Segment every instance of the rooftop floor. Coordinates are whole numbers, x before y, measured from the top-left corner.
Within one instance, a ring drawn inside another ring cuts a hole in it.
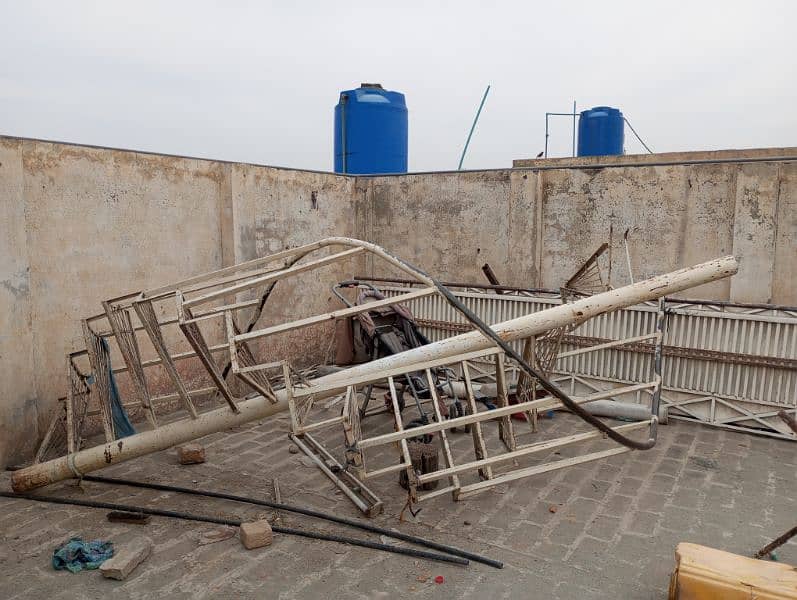
[[[357,598],[422,597],[501,598],[542,595],[547,598],[662,598],[666,592],[676,543],[687,540],[748,556],[795,524],[797,516],[797,446],[791,443],[680,422],[661,427],[656,448],[529,478],[456,503],[445,496],[426,503],[413,523],[397,521],[403,502],[394,475],[379,479],[373,487],[385,502],[385,513],[374,519],[376,523],[499,558],[507,563],[503,571],[474,563],[465,568],[332,543],[276,535],[272,546],[247,552],[236,538],[200,545],[200,535],[223,527],[156,517],[146,526],[108,523],[105,510],[0,499],[0,598],[162,598]],[[288,453],[287,414],[270,420],[202,438],[209,460],[203,465],[179,466],[174,451],[163,452],[103,470],[101,474],[270,498],[272,477],[278,477],[284,501],[359,518],[359,513],[303,455]],[[154,543],[153,554],[125,581],[106,580],[97,572],[55,572],[50,565],[50,555],[56,544],[74,535],[112,540],[120,547],[133,537],[147,535]],[[219,500],[85,482],[80,489],[68,483],[51,486],[43,493],[180,510],[237,518],[253,518],[265,512],[257,507]],[[560,414],[543,424],[547,435],[561,435],[583,427],[573,416]],[[280,525],[341,532],[330,524],[289,514],[278,515]],[[797,565],[797,539],[778,550],[781,561]],[[345,529],[341,534],[364,537],[364,533]],[[445,576],[444,584],[434,584],[436,574]],[[0,487],[11,488],[6,474]]]

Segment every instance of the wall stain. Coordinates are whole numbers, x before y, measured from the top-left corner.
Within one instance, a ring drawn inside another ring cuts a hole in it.
[[[11,278],[0,281],[0,285],[8,291],[13,296],[15,300],[22,300],[30,295],[29,280],[29,268],[16,272]]]
[[[759,224],[764,224],[764,219],[759,202],[757,190],[749,188],[745,188],[744,193],[744,202],[749,209],[751,218]]]
[[[224,181],[227,165],[221,162],[159,155],[150,155],[134,151],[94,148],[40,142],[31,147],[26,143],[23,147],[23,166],[26,171],[39,172],[51,177],[53,171],[62,171],[68,163],[87,161],[107,170],[121,171],[131,169],[147,180],[164,179],[171,183],[175,183],[201,178],[220,184]]]

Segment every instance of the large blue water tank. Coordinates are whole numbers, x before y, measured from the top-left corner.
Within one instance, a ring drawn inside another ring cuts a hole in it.
[[[624,140],[624,115],[619,109],[603,106],[583,111],[580,114],[578,132],[578,156],[590,156],[619,155],[623,154]]]
[[[336,173],[361,174],[406,173],[408,166],[408,114],[404,95],[398,92],[384,90],[380,84],[361,84],[359,89],[341,91],[339,101],[335,108],[334,133],[334,169]]]

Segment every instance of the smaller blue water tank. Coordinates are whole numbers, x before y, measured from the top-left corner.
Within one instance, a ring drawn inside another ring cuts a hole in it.
[[[338,103],[335,108],[334,131],[334,169],[336,173],[367,174],[406,173],[408,166],[408,114],[404,95],[399,92],[384,90],[380,84],[361,84],[360,88],[341,92]]]
[[[624,150],[624,115],[619,109],[603,106],[583,111],[580,114],[578,132],[578,156],[591,156],[622,155]]]

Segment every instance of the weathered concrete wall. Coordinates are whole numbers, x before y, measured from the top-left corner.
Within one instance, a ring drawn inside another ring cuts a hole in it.
[[[500,280],[508,285],[535,286],[540,280],[537,248],[539,243],[539,180],[533,172],[514,170],[496,170],[481,172],[453,172],[414,174],[360,179],[358,187],[362,191],[357,208],[360,235],[368,240],[399,252],[403,258],[444,280],[455,281],[485,281],[480,266],[489,262]],[[370,260],[367,267],[369,275],[399,275]]]
[[[350,217],[354,179],[334,175],[0,137],[0,325],[0,378],[3,394],[0,400],[0,466],[28,458],[45,429],[58,397],[66,394],[65,354],[84,348],[79,319],[102,312],[101,300],[167,283],[331,235],[352,235],[355,221]],[[283,321],[294,307],[310,314],[330,307],[331,293],[307,283],[278,286],[262,322]],[[321,358],[319,347],[331,336],[329,331],[307,340],[279,338],[274,351],[288,351],[300,361]],[[363,264],[343,263],[327,268],[332,278],[351,277]],[[155,386],[166,379],[153,369]],[[126,377],[119,378],[123,393]]]
[[[481,281],[483,277],[480,268],[486,262],[497,267],[516,260],[517,269],[513,269],[511,276],[528,283],[533,265],[522,260],[522,255],[513,260],[512,249],[528,247],[533,229],[528,227],[525,193],[512,193],[514,186],[524,187],[526,181],[508,171],[429,174],[374,178],[358,207],[360,236],[393,250],[404,258],[444,279],[462,281]],[[369,262],[368,268],[373,274],[391,272],[378,263]],[[524,223],[523,229],[515,227],[518,222]]]
[[[613,282],[620,286],[628,281],[621,235],[628,228],[634,273],[639,278],[732,252],[742,260],[739,274],[731,281],[717,282],[693,291],[691,296],[797,305],[797,164],[772,160],[684,164],[698,160],[730,160],[735,154],[680,153],[669,157],[674,164],[655,166],[653,157],[616,157],[613,166],[598,169],[596,159],[532,161],[523,169],[353,178],[327,174],[0,137],[0,382],[0,465],[28,458],[43,432],[57,397],[65,392],[64,355],[84,347],[78,319],[101,312],[100,300],[158,285],[328,236],[352,236],[375,242],[445,280],[482,281],[481,265],[489,263],[503,283],[520,286],[557,287],[613,231]],[[328,288],[316,278],[300,277],[277,288],[260,323],[269,324],[316,313],[339,306]],[[319,360],[330,346],[330,327],[269,339],[263,349],[304,363]],[[345,279],[364,271],[380,276],[391,272],[373,260],[357,259],[324,268],[325,281]],[[796,156],[797,148],[743,152],[742,158]]]
[[[729,253],[738,256],[741,265],[738,276],[691,290],[687,297],[797,305],[797,284],[795,276],[797,165],[796,161],[730,162],[699,163],[714,158],[703,153],[678,153],[683,164],[628,166],[635,157],[615,157],[616,166],[595,169],[596,159],[574,159],[580,167],[589,162],[590,168],[571,168],[566,160],[536,161],[537,167],[502,171],[445,173],[370,178],[370,193],[358,204],[359,220],[374,242],[401,249],[404,257],[449,280],[484,281],[480,266],[488,261],[501,281],[510,285],[558,288],[612,232],[612,280],[615,286],[629,283],[622,236],[628,230],[633,275],[636,280]],[[797,148],[760,151],[766,156],[797,156]],[[728,154],[716,158],[728,160]]]
[[[777,209],[775,221],[776,227],[774,262],[773,270],[776,275],[773,279],[772,290],[772,298],[781,299],[785,303],[793,305],[797,304],[797,170],[793,164],[788,168],[781,168],[779,174]]]
[[[37,396],[49,399],[65,392],[64,353],[85,347],[78,320],[103,311],[99,301],[177,280],[191,274],[222,267],[219,213],[227,192],[223,187],[225,165],[203,161],[28,141],[23,146],[26,209],[32,293],[32,330],[36,345],[36,372],[59,375],[37,379]]]
[[[333,236],[356,237],[356,223],[352,209],[355,179],[323,173],[306,172],[247,165],[232,165],[231,180],[233,205],[235,213],[234,238],[236,245],[236,263]],[[331,282],[350,278],[363,269],[362,259],[348,259],[316,270],[311,277],[301,275],[280,283],[270,298],[259,323],[266,326],[339,308],[340,304],[327,286],[319,286],[319,277]],[[271,337],[261,347],[268,357],[292,356],[300,363],[312,363],[322,359],[334,331],[331,326],[304,329]]]
[[[34,339],[31,326],[31,289],[23,187],[22,140],[0,138],[0,391],[0,467],[31,452],[37,441],[37,398],[34,373]],[[11,436],[12,430],[21,431],[23,435]]]
[[[1,299],[0,312],[11,320],[4,328],[0,349],[4,393],[0,426],[0,463],[21,459],[32,449],[45,428],[56,399],[66,393],[65,354],[84,347],[79,320],[102,311],[99,301],[222,266],[219,211],[229,192],[223,188],[225,165],[211,162],[25,140],[3,139],[4,147],[14,150],[0,169],[4,180],[2,205],[10,220],[4,219],[1,237],[6,245],[2,274],[10,289],[17,289],[16,297]]]
[[[635,167],[632,174],[625,168],[590,170],[539,171],[536,175],[541,181],[542,242],[539,248],[541,268],[540,286],[558,288],[601,243],[608,240],[611,226],[613,233],[613,283],[618,286],[629,282],[627,263],[622,242],[623,233],[628,230],[633,276],[638,279],[731,253],[734,196],[732,179],[724,169],[714,165],[684,167]],[[728,299],[728,281],[724,280],[690,292],[694,296]]]

